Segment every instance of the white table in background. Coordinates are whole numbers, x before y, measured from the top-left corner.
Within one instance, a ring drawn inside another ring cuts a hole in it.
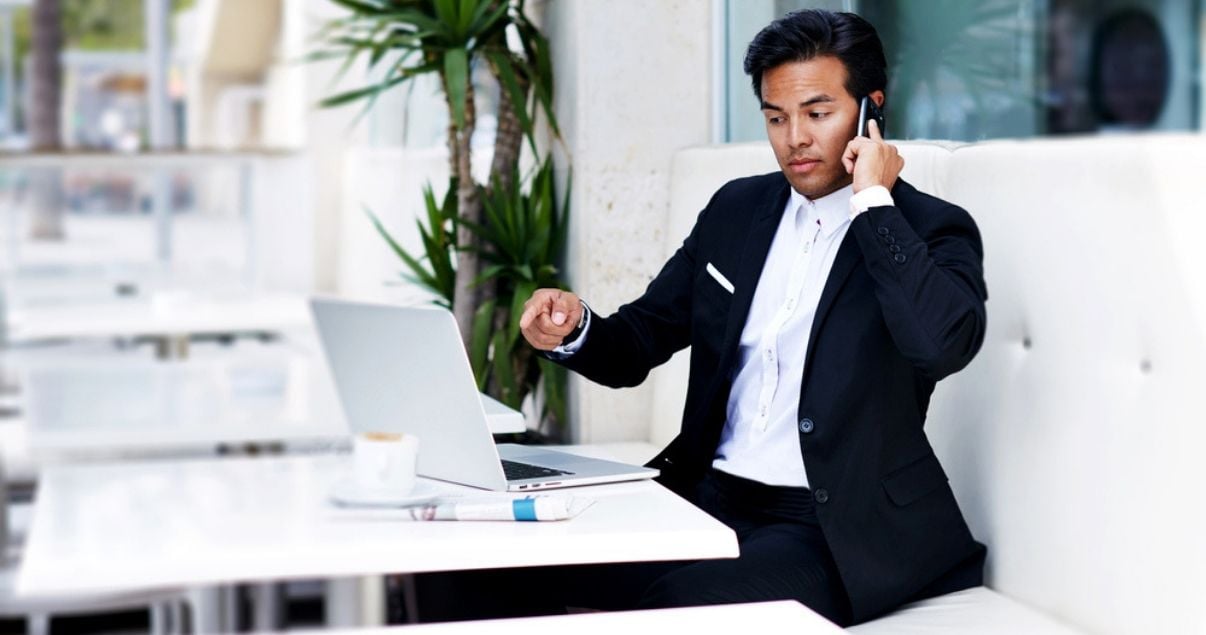
[[[33,452],[57,454],[152,451],[215,446],[219,444],[290,442],[321,442],[346,443],[349,433],[340,409],[334,385],[321,354],[280,344],[262,348],[273,351],[250,355],[218,355],[169,363],[142,359],[109,360],[103,359],[58,360],[43,364],[28,364],[20,372],[30,448]],[[483,398],[491,433],[521,433],[526,427],[522,415],[489,398]]]
[[[8,337],[11,344],[25,344],[45,341],[102,338],[143,338],[158,341],[161,358],[187,358],[189,337],[201,335],[277,334],[288,330],[311,328],[312,322],[306,297],[301,295],[228,296],[209,297],[189,294],[165,294],[148,300],[140,299],[118,300],[88,304],[72,304],[8,308]]]
[[[493,635],[605,635],[667,633],[710,634],[714,633],[735,634],[756,633],[760,635],[837,635],[845,631],[798,602],[781,601],[653,610],[597,613],[471,622],[458,622],[369,629],[326,630],[321,632],[330,635],[462,635],[486,633]]]
[[[247,332],[274,332],[308,326],[312,323],[306,295],[221,296],[209,297],[199,294],[166,295],[161,299],[124,299],[86,304],[67,303],[32,307],[9,307],[10,337],[13,344],[43,340],[106,337],[171,336],[183,334],[217,334]]]
[[[229,444],[347,438],[348,432],[331,382],[320,359],[286,350],[278,354],[189,360],[171,363],[142,359],[107,360],[103,359],[56,360],[52,363],[28,365],[19,371],[30,449],[38,453],[133,452]]]
[[[53,466],[44,469],[17,592],[31,596],[132,589],[503,567],[736,557],[736,538],[727,527],[655,483],[647,481],[564,490],[598,501],[574,520],[550,523],[411,522],[399,519],[400,512],[351,511],[330,506],[326,494],[349,467],[347,455],[262,457]],[[446,485],[449,494],[492,496],[479,490]]]

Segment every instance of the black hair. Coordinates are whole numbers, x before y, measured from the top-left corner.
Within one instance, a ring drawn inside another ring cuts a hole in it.
[[[751,76],[755,96],[761,101],[761,80],[765,72],[785,63],[810,60],[822,56],[832,56],[841,61],[847,71],[846,90],[857,99],[867,95],[876,90],[885,90],[887,82],[885,56],[882,44],[874,27],[857,14],[816,9],[809,9],[789,13],[761,30],[751,41],[744,59],[744,71]]]

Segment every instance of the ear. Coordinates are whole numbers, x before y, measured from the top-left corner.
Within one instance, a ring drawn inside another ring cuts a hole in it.
[[[868,95],[873,102],[879,107],[883,107],[885,96],[883,90],[875,90]]]

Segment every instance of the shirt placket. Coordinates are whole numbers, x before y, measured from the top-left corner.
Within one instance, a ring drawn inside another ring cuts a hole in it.
[[[778,337],[784,327],[790,320],[799,304],[799,299],[806,276],[814,244],[820,229],[819,220],[814,230],[805,229],[801,246],[797,250],[789,276],[784,300],[771,323],[760,340],[759,349],[762,371],[762,380],[759,393],[758,412],[755,422],[755,428],[761,432],[767,432],[772,403],[778,386],[779,368]],[[805,213],[805,207],[797,213]]]

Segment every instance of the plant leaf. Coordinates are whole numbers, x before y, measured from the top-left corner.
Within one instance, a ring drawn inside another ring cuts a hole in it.
[[[496,304],[494,300],[488,300],[478,307],[473,320],[471,331],[471,342],[469,354],[471,364],[477,383],[479,391],[486,388],[489,375],[489,362],[488,355],[491,336],[490,332],[493,322],[494,311]]]
[[[436,275],[426,269],[417,258],[408,253],[392,236],[386,229],[378,217],[369,208],[363,207],[365,212],[377,231],[387,243],[395,254],[403,261],[413,275],[414,280],[418,282],[424,287],[451,303],[451,297],[446,294]]]
[[[522,317],[525,302],[529,299],[536,289],[535,283],[530,281],[517,282],[512,295],[510,313],[506,332],[509,345],[514,345],[518,340],[520,336],[519,322]]]
[[[518,389],[512,365],[511,348],[508,344],[509,338],[507,332],[502,329],[493,334],[492,340],[493,348],[492,364],[494,378],[500,390],[500,394],[494,396],[510,407],[518,409],[521,404],[522,398]]]

